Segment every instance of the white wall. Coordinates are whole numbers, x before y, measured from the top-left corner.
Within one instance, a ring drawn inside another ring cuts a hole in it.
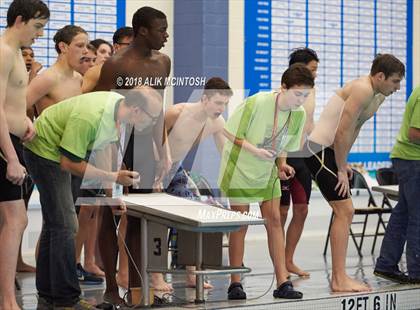
[[[228,83],[235,93],[231,100],[228,107],[228,113],[230,114],[241,102],[245,96],[244,91],[244,38],[244,31],[245,5],[243,0],[237,0],[233,1],[229,1],[229,41],[228,62],[229,66],[228,71]]]
[[[132,17],[135,12],[140,8],[144,6],[150,6],[163,12],[167,16],[168,26],[168,32],[169,36],[168,41],[165,46],[161,51],[166,54],[171,58],[172,62],[171,75],[173,74],[173,58],[174,36],[173,38],[174,30],[174,0],[155,0],[151,1],[143,0],[126,0],[126,26],[132,26]],[[173,104],[173,87],[166,87],[166,102],[167,106]]]
[[[414,1],[413,24],[413,88],[420,85],[420,29],[420,1]]]

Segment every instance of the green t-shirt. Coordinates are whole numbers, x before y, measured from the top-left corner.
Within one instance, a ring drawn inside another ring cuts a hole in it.
[[[36,136],[32,141],[25,144],[26,147],[34,153],[41,157],[59,163],[61,153],[76,161],[85,159],[89,151],[96,150],[104,148],[107,144],[118,141],[118,133],[115,120],[115,108],[117,103],[125,97],[115,92],[107,92],[94,92],[73,97],[60,102],[47,108],[35,122]]]
[[[395,144],[391,153],[391,158],[397,158],[407,160],[420,160],[420,145],[409,141],[408,136],[408,132],[410,127],[420,129],[420,85],[414,89],[414,90],[410,96],[408,102],[406,106],[402,124]]]
[[[225,144],[222,154],[218,183],[222,191],[229,197],[234,198],[238,202],[246,203],[262,201],[277,197],[281,195],[279,184],[274,184],[277,176],[277,169],[274,158],[270,160],[263,160],[234,144],[228,140]],[[240,139],[245,139],[250,143],[260,148],[272,149],[272,143],[276,94],[272,92],[260,92],[248,98],[235,110],[226,123],[225,128],[228,132]],[[276,141],[275,145],[277,154],[281,151],[291,152],[298,151],[306,117],[304,109],[300,107],[291,111],[279,111],[277,122]]]

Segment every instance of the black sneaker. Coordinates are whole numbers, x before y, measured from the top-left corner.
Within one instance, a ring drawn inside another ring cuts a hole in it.
[[[375,269],[374,271],[374,275],[400,284],[405,284],[410,283],[410,278],[405,274],[398,270],[399,271],[390,272],[382,271]]]
[[[409,277],[409,283],[412,284],[420,284],[420,278],[417,278]]]
[[[291,281],[287,281],[283,283],[277,288],[277,289],[273,291],[273,297],[277,298],[294,299],[302,299],[303,295],[301,292],[294,290],[293,285]]]
[[[89,272],[85,271],[80,263],[78,263],[77,266],[77,273],[78,279],[81,284],[90,285],[99,285],[103,283],[104,279],[100,277],[98,277]]]
[[[56,306],[55,305],[54,310],[99,310],[99,308],[89,303],[85,300],[81,300],[75,304],[74,305],[69,307],[64,307]]]
[[[234,283],[231,283],[228,289],[228,299],[231,300],[242,300],[246,299],[246,293],[245,293],[241,284],[242,283],[236,282],[232,282]]]
[[[40,310],[53,310],[54,308],[53,303],[52,301],[40,296],[38,298],[37,308],[35,309]]]

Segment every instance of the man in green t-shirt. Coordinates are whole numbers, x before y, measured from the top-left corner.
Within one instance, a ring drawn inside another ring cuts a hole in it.
[[[234,112],[227,121],[224,132],[227,138],[222,154],[219,178],[219,185],[224,194],[230,199],[231,209],[243,213],[248,212],[250,203],[259,203],[262,215],[266,222],[269,251],[274,267],[277,280],[277,288],[272,295],[277,298],[299,299],[303,296],[301,292],[295,291],[291,282],[287,280],[288,274],[285,264],[285,258],[284,239],[280,220],[279,201],[281,194],[278,167],[278,158],[283,151],[290,152],[299,150],[302,132],[305,122],[305,111],[301,106],[305,101],[314,85],[314,78],[310,71],[302,64],[298,63],[289,67],[283,74],[279,92],[260,92],[248,98]],[[243,261],[244,247],[244,241],[247,228],[243,227],[237,232],[230,233],[229,246],[230,265],[234,267],[240,267]],[[232,274],[228,295],[228,299],[246,299],[246,295],[240,282],[240,275]],[[287,174],[294,173],[291,171],[281,171]]]
[[[398,203],[393,209],[382,244],[380,254],[375,267],[375,275],[394,281],[401,283],[420,283],[420,201],[418,198],[418,193],[420,189],[420,85],[412,93],[406,106],[402,124],[396,143],[391,153],[392,162],[398,178],[399,186],[399,196]],[[406,259],[408,272],[408,276],[402,274],[399,270],[398,265],[406,244]]]
[[[37,135],[32,141],[25,144],[24,158],[31,176],[39,190],[42,212],[44,221],[41,233],[36,279],[39,294],[48,303],[58,307],[71,307],[79,301],[80,289],[76,269],[74,238],[78,228],[71,188],[71,174],[88,179],[95,179],[104,183],[104,187],[109,188],[109,183],[115,182],[127,186],[140,182],[139,172],[125,170],[113,171],[106,171],[89,164],[86,158],[89,151],[105,150],[115,142],[121,149],[119,141],[119,124],[135,125],[137,129],[151,123],[153,117],[160,115],[162,107],[161,96],[152,88],[144,86],[127,92],[125,97],[115,92],[95,92],[74,97],[67,99],[45,109],[35,123]],[[117,212],[124,212],[124,205]],[[111,155],[105,160],[111,162]],[[61,292],[67,292],[65,296]]]

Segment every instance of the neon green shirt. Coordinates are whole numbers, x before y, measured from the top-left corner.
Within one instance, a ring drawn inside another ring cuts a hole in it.
[[[397,158],[407,160],[420,160],[420,145],[409,141],[408,136],[408,132],[410,127],[420,129],[420,85],[413,90],[413,91],[409,98],[408,102],[406,106],[402,124],[395,144],[391,153],[391,158]]]
[[[227,197],[233,198],[236,202],[245,203],[258,202],[272,199],[281,196],[280,186],[277,177],[277,169],[274,158],[270,160],[263,160],[234,144],[228,140],[225,144],[222,154],[218,184]],[[225,128],[228,132],[240,139],[244,139],[250,143],[260,148],[271,148],[271,141],[274,119],[276,94],[272,92],[260,92],[246,99],[234,112],[226,123]],[[291,111],[278,111],[277,133],[284,133],[278,135],[276,139],[276,151],[278,155],[281,151],[289,152],[298,151],[306,117],[304,109],[300,107]]]
[[[118,132],[116,127],[115,114],[116,104],[125,97],[113,92],[107,92],[94,92],[73,97],[60,102],[44,110],[42,114],[35,122],[36,136],[32,141],[25,144],[26,147],[34,153],[41,157],[59,163],[61,154],[70,155],[72,160],[85,160],[88,151],[101,149],[108,144],[118,140]]]

